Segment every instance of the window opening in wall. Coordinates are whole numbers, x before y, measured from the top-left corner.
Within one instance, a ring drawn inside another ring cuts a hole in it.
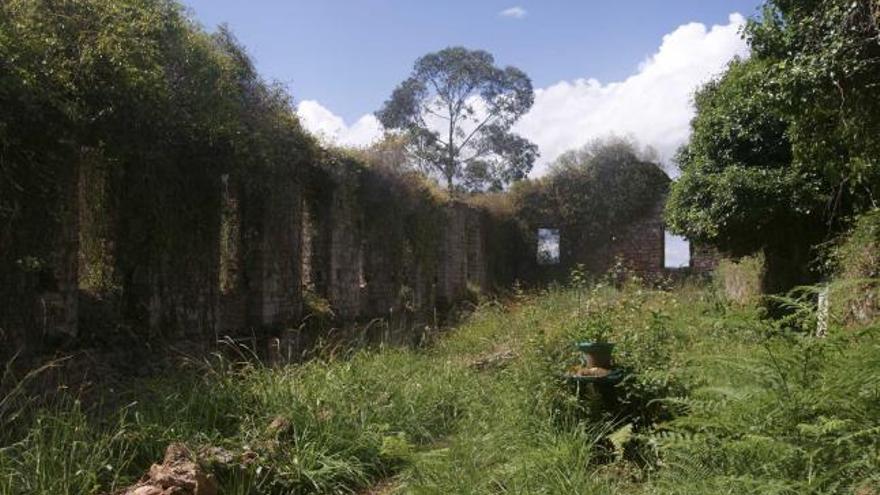
[[[560,263],[560,234],[559,229],[539,228],[537,231],[537,261],[539,265],[554,265]]]
[[[664,247],[664,266],[667,268],[682,268],[690,266],[690,242],[684,237],[665,232]]]

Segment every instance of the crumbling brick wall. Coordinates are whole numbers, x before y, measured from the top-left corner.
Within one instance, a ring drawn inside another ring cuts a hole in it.
[[[702,275],[714,272],[718,265],[722,257],[720,253],[714,247],[691,243],[690,264],[691,273]]]
[[[665,196],[658,199],[647,211],[633,221],[614,230],[603,232],[580,231],[572,228],[560,229],[560,263],[556,265],[541,266],[538,271],[543,279],[562,279],[568,276],[572,269],[579,265],[592,274],[605,274],[619,263],[630,272],[648,281],[657,280],[665,275],[665,231],[663,217]]]
[[[663,217],[663,211],[666,197],[662,197],[640,218],[626,226],[612,241],[611,250],[614,257],[620,259],[627,268],[642,277],[651,280],[655,280],[663,276],[665,269],[665,233]]]

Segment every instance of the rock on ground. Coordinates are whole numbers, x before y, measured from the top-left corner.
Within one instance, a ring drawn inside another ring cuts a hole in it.
[[[217,485],[213,477],[201,469],[194,454],[184,444],[172,444],[167,447],[162,464],[154,464],[146,475],[136,484],[118,493],[118,495],[217,495],[218,491]]]

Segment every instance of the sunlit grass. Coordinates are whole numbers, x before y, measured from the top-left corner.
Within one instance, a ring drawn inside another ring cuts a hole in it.
[[[3,434],[0,456],[0,494],[98,493],[127,485],[160,459],[168,443],[185,442],[195,450],[219,446],[248,463],[210,464],[225,494],[354,493],[380,482],[399,493],[585,493],[847,493],[876,482],[880,408],[880,341],[870,329],[815,340],[762,318],[758,308],[728,305],[711,288],[689,285],[662,293],[632,286],[621,289],[602,286],[579,289],[555,289],[479,307],[465,323],[425,349],[383,348],[351,352],[343,359],[321,359],[277,369],[215,357],[194,363],[174,374],[137,383],[132,402],[115,415],[97,417],[69,397],[35,410],[26,401]],[[617,362],[631,372],[618,389],[619,404],[610,410],[593,401],[578,399],[560,376],[576,357],[572,343],[582,337],[583,321],[601,315],[613,324]]]

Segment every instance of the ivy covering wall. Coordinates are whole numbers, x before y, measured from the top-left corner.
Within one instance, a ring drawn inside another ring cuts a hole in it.
[[[0,181],[0,346],[6,350],[51,350],[70,345],[115,346],[154,340],[192,339],[212,343],[227,333],[266,334],[299,327],[306,306],[316,302],[337,320],[402,318],[404,328],[437,323],[438,315],[462,300],[534,276],[534,249],[523,221],[530,208],[511,208],[508,195],[455,200],[407,167],[395,136],[365,151],[324,149],[300,127],[288,92],[260,78],[243,48],[225,27],[210,35],[191,21],[176,2],[168,0],[9,0],[0,4]],[[535,203],[546,215],[566,213],[543,200]],[[566,185],[560,181],[541,183],[542,192]],[[501,209],[491,203],[493,197],[509,204]]]
[[[0,276],[4,280],[0,326],[8,339],[39,341],[56,333],[75,333],[52,315],[52,294],[83,291],[86,315],[90,309],[120,318],[126,325],[84,326],[79,338],[107,338],[108,328],[126,334],[128,325],[160,332],[182,326],[193,332],[212,323],[209,300],[217,296],[219,238],[224,189],[236,188],[250,232],[240,231],[246,242],[261,226],[258,216],[273,191],[299,181],[304,167],[312,162],[317,148],[292,113],[289,94],[259,78],[243,49],[225,28],[210,35],[191,22],[177,3],[165,1],[103,0],[40,2],[13,0],[0,4],[0,100],[4,109],[0,118]],[[90,328],[101,333],[89,337]]]

